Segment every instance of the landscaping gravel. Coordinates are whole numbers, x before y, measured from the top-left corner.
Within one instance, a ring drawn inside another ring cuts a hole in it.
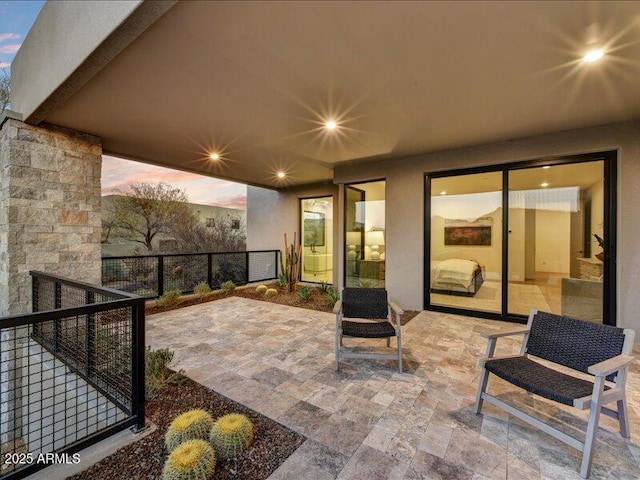
[[[215,419],[223,415],[236,412],[245,414],[253,423],[255,435],[254,443],[237,457],[229,460],[218,459],[213,479],[259,480],[265,479],[303,443],[304,437],[272,420],[187,378],[181,385],[169,384],[146,403],[146,416],[159,428],[148,436],[119,450],[83,472],[70,478],[81,480],[106,480],[161,479],[163,466],[168,454],[164,444],[164,436],[168,427],[175,417],[191,409],[203,409],[209,412]]]

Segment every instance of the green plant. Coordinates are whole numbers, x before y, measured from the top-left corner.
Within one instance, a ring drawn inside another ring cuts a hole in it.
[[[603,251],[605,247],[605,243],[604,239],[597,234],[594,233],[593,235],[598,243],[599,247],[603,249]]]
[[[163,474],[163,480],[208,480],[213,474],[215,469],[216,455],[214,449],[204,440],[197,439],[185,442],[172,451],[164,465]]]
[[[330,284],[328,282],[324,281],[319,284],[321,285],[316,286],[316,288],[320,293],[324,294],[328,293],[331,288]]]
[[[267,297],[272,297],[277,295],[277,290],[272,288],[268,288],[264,293],[264,296]]]
[[[278,279],[278,284],[279,286],[284,288],[285,287],[288,285],[288,281],[286,275],[284,274],[279,274]],[[282,266],[282,262],[281,264],[281,268],[283,268]]]
[[[168,348],[153,350],[148,346],[145,352],[145,393],[147,398],[151,398],[154,395],[169,383],[181,383],[185,378],[182,370],[172,373],[169,369],[174,357],[174,352]]]
[[[210,441],[218,455],[224,458],[229,458],[234,457],[240,453],[253,442],[253,426],[250,420],[246,416],[239,414],[228,414],[218,419],[214,424],[210,434]]]
[[[203,410],[194,409],[186,412],[176,417],[167,430],[165,437],[165,444],[169,452],[170,452],[186,441],[198,439],[204,440],[208,440],[209,434],[214,422],[210,414]]]
[[[260,286],[256,287],[256,292],[259,293],[264,294],[268,289],[269,288],[265,285],[258,285]]]
[[[194,293],[200,298],[204,298],[208,296],[211,292],[212,291],[209,285],[205,282],[201,282],[194,286]]]
[[[288,244],[286,232],[284,235],[285,248],[284,253],[280,255],[280,265],[282,274],[285,276],[286,286],[289,292],[293,292],[296,288],[301,257],[300,253],[301,247],[297,242],[297,235],[294,231],[293,242],[294,243]]]
[[[229,294],[233,292],[236,288],[236,286],[234,282],[230,280],[226,281],[221,284],[221,289],[225,294]]]
[[[181,291],[179,290],[172,290],[164,293],[157,301],[157,305],[164,307],[168,307],[177,305],[180,301]]]
[[[368,280],[360,280],[358,285],[360,289],[361,288],[371,288],[375,287],[376,283],[376,282]]]
[[[302,286],[298,291],[298,295],[302,301],[308,301],[311,297],[312,296],[312,292],[311,288],[307,286]]]
[[[336,290],[332,288],[331,287],[325,295],[325,300],[326,304],[330,307],[333,307],[335,304],[340,298],[340,293]]]

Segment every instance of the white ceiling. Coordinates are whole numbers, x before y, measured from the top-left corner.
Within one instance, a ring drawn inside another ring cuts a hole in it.
[[[61,106],[52,112],[45,121],[101,136],[106,153],[259,185],[275,187],[331,180],[334,165],[355,160],[396,157],[506,139],[640,118],[640,2],[570,2],[555,2],[179,2]],[[579,60],[591,39],[606,46],[608,53],[598,64],[582,64]],[[329,117],[339,119],[340,129],[330,136],[320,126]],[[215,164],[205,157],[213,149],[222,153],[223,159]],[[279,169],[288,172],[284,181],[274,175]]]

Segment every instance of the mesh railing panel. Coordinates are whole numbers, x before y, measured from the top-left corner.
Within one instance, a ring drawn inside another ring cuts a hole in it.
[[[135,423],[143,426],[144,408],[141,399],[144,391],[133,391],[134,367],[143,375],[143,371],[136,367],[134,352],[144,351],[144,345],[134,346],[135,330],[145,322],[138,302],[98,288],[40,274],[33,274],[33,305],[34,315],[0,318],[0,442],[3,453],[0,479],[16,476],[21,477],[31,468],[37,469],[47,465],[36,463],[37,454],[60,452],[72,444],[87,445],[94,442],[93,435],[113,427],[119,429]],[[5,461],[11,453],[32,455],[34,462],[11,465]]]
[[[153,298],[158,296],[159,283],[158,280],[159,257],[155,256],[133,257],[118,257],[112,258],[108,257],[102,258],[102,285],[106,287],[112,288],[137,295],[144,298]]]
[[[277,278],[277,251],[271,251],[267,252],[249,252],[249,282],[257,282]]]
[[[192,292],[197,284],[203,282],[207,283],[208,277],[207,271],[208,269],[208,260],[207,255],[195,254],[191,255],[163,256],[164,291],[180,290],[182,292]]]
[[[192,293],[198,283],[207,282],[211,288],[218,289],[223,282],[230,280],[237,285],[243,285],[247,283],[277,279],[277,267],[278,250],[268,251],[231,252],[225,253],[219,252],[207,253],[128,257],[103,257],[102,262],[102,285],[146,298],[156,298],[169,291],[178,290],[185,294]]]
[[[243,252],[241,253],[225,253],[217,254],[212,256],[211,270],[212,288],[219,288],[221,284],[227,281],[232,281],[237,285],[243,285],[247,283],[247,254]]]

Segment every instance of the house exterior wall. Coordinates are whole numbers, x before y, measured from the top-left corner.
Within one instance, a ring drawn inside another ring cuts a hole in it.
[[[619,326],[633,328],[640,332],[640,318],[635,314],[640,308],[640,299],[636,292],[638,273],[640,269],[640,250],[637,246],[637,239],[640,235],[637,207],[640,201],[640,122],[635,121],[568,131],[399,158],[335,167],[334,182],[339,193],[335,199],[334,258],[337,285],[341,286],[342,279],[343,239],[343,184],[386,179],[386,286],[395,298],[404,308],[422,310],[424,302],[424,174],[478,166],[501,164],[540,158],[610,150],[618,150],[617,211],[617,321]],[[282,248],[282,233],[298,228],[297,198],[313,196],[317,193],[317,186],[279,192],[252,188],[248,189],[248,241],[251,249],[270,248]]]
[[[338,218],[338,212],[340,203],[338,187],[331,184],[322,184],[299,187],[277,191],[251,186],[247,186],[247,250],[265,250],[270,249],[283,250],[285,232],[291,244],[294,231],[300,236],[300,216],[299,199],[304,198],[320,197],[332,195],[333,199],[333,216],[334,220],[333,237],[334,252],[333,261],[334,281],[342,278],[342,262],[336,253],[340,248],[339,239],[342,238],[343,224]]]
[[[618,150],[617,213],[617,321],[619,326],[633,328],[640,332],[640,318],[635,314],[640,308],[640,301],[636,291],[638,273],[640,269],[640,251],[637,247],[637,239],[640,234],[637,206],[640,202],[640,192],[637,187],[640,183],[640,122],[635,121],[561,132],[519,139],[356,165],[346,165],[335,169],[334,181],[340,184],[385,178],[387,183],[387,245],[386,285],[400,304],[409,309],[422,309],[424,292],[424,174],[476,166],[500,164],[556,156],[611,150]]]

